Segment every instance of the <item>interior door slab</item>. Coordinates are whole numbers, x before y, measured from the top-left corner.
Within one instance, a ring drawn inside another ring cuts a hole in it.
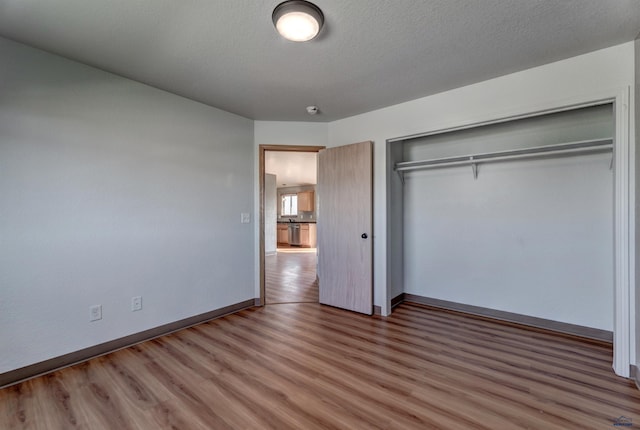
[[[371,315],[373,311],[372,259],[373,255],[372,228],[372,142],[363,142],[355,144],[331,148],[320,151],[318,157],[318,193],[319,199],[317,232],[318,236],[318,261],[319,295],[320,303]]]

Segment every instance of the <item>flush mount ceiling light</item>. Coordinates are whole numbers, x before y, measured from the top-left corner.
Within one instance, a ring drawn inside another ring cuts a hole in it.
[[[286,39],[297,42],[302,42],[311,40],[317,36],[323,26],[324,18],[322,11],[315,5],[307,1],[301,0],[291,0],[280,3],[274,10],[272,16],[273,22],[278,32]]]

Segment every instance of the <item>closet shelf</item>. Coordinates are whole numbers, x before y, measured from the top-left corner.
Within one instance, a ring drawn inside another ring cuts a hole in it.
[[[613,150],[613,138],[606,138],[604,139],[597,139],[542,146],[467,155],[414,161],[401,162],[395,163],[394,170],[400,174],[403,180],[403,173],[407,171],[449,167],[454,166],[472,166],[474,178],[477,178],[477,164],[521,159],[562,157],[587,154],[608,152]]]

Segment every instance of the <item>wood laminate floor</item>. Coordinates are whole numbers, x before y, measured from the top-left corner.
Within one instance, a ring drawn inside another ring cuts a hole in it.
[[[0,429],[281,429],[540,429],[549,430],[629,428],[613,426],[622,415],[631,421],[634,428],[640,425],[640,393],[631,381],[615,376],[611,370],[612,354],[610,346],[404,303],[388,318],[370,317],[315,304],[291,304],[249,309],[80,364],[0,391]]]
[[[277,254],[265,256],[265,298],[266,304],[292,303],[301,303],[305,302],[318,303],[318,286],[316,272],[317,255],[314,248],[298,248],[288,247],[283,249],[279,248]]]

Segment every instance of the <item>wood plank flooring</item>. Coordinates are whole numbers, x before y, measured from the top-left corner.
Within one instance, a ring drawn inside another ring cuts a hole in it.
[[[278,254],[265,256],[265,304],[289,303],[318,302],[318,284],[316,280],[316,268],[317,256],[314,248],[278,248]]]
[[[617,417],[631,418],[634,427],[640,426],[640,393],[631,381],[615,376],[611,370],[612,355],[611,346],[405,303],[399,306],[390,318],[370,317],[316,304],[286,304],[246,310],[86,362],[0,391],[0,428],[5,429],[388,429],[614,429]]]

